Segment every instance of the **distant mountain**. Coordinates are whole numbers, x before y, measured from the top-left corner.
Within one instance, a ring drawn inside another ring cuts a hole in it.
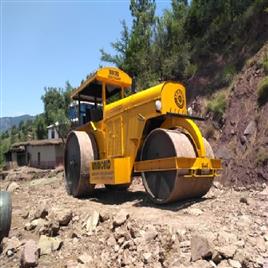
[[[0,133],[5,131],[13,127],[11,126],[17,126],[19,125],[21,121],[33,120],[35,116],[27,115],[28,114],[14,117],[1,117],[0,120]]]

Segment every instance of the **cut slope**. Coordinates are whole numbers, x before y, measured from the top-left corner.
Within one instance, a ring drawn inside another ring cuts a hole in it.
[[[217,147],[216,155],[224,159],[224,167],[222,179],[228,184],[245,185],[259,183],[268,181],[268,102],[262,106],[259,106],[257,92],[258,85],[265,76],[265,71],[261,63],[265,54],[268,53],[268,44],[266,44],[253,58],[249,60],[242,70],[240,74],[236,76],[232,86],[228,101],[227,109],[224,116],[225,122],[219,139],[217,143]]]

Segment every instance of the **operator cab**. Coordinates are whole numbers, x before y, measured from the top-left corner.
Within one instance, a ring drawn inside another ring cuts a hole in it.
[[[126,73],[119,69],[114,67],[107,67],[100,69],[93,74],[87,77],[86,81],[82,81],[80,86],[72,93],[71,97],[73,100],[78,102],[78,125],[84,124],[90,121],[95,122],[101,121],[104,117],[103,115],[105,111],[105,106],[115,101],[125,97],[126,92],[131,86],[132,80]],[[84,105],[86,107],[84,110]]]

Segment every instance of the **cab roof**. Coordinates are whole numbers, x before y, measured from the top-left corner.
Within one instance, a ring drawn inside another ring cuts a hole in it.
[[[93,101],[102,102],[102,84],[105,83],[106,85],[106,99],[118,92],[123,88],[125,89],[130,87],[132,83],[131,77],[121,70],[115,67],[105,67],[98,70],[93,74],[86,79],[86,81],[82,82],[80,86],[76,89],[75,89],[71,95],[72,99],[76,100],[80,99],[82,101]]]

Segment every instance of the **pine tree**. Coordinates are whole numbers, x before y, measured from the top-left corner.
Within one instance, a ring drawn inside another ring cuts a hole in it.
[[[155,24],[155,1],[149,0],[131,0],[130,7],[131,14],[133,18],[131,30],[128,30],[125,22],[123,22],[123,29],[121,33],[121,38],[114,43],[112,43],[112,47],[116,50],[117,54],[113,56],[101,50],[102,55],[101,60],[114,63],[132,76],[138,78],[137,85],[139,89],[145,88],[151,85],[155,79],[153,76],[152,67],[153,59],[152,54],[153,28]]]

